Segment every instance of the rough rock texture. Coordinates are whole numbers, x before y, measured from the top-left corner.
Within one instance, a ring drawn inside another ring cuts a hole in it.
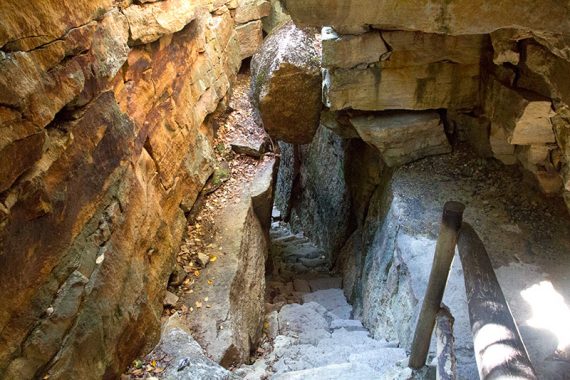
[[[445,201],[452,199],[464,202],[467,206],[465,220],[472,222],[483,240],[497,271],[498,277],[518,324],[534,364],[542,378],[563,379],[568,370],[566,363],[549,360],[555,353],[558,342],[546,329],[555,330],[553,318],[539,322],[531,318],[541,306],[525,297],[526,291],[545,281],[550,281],[558,292],[567,300],[568,279],[561,268],[568,266],[570,242],[568,238],[569,218],[559,199],[545,201],[537,192],[524,190],[524,177],[514,168],[507,169],[496,163],[484,162],[466,153],[459,152],[451,156],[434,157],[399,168],[392,178],[378,187],[370,201],[366,220],[351,237],[341,253],[341,267],[345,274],[344,282],[346,294],[355,304],[356,313],[375,336],[385,337],[389,340],[398,340],[403,347],[409,347],[421,303],[427,284],[442,207]],[[479,379],[472,353],[472,340],[465,300],[465,293],[460,264],[457,260],[452,269],[444,300],[454,314],[459,377],[463,379]],[[559,303],[553,301],[549,307],[556,308]],[[518,195],[514,201],[511,195],[515,190]],[[456,161],[463,162],[459,168]]]
[[[191,335],[177,316],[172,316],[163,328],[160,342],[154,349],[150,355],[158,357],[168,356],[174,365],[167,367],[165,371],[161,375],[162,378],[170,380],[181,380],[185,379],[206,380],[236,380],[240,378],[222,367],[218,364],[207,357],[204,351]]]
[[[339,0],[314,1],[286,0],[284,4],[297,25],[323,27],[324,101],[331,111],[344,115],[355,110],[369,111],[392,110],[445,110],[448,114],[448,132],[454,140],[467,141],[484,157],[491,155],[508,165],[519,164],[534,178],[534,185],[547,195],[570,198],[567,189],[570,157],[567,141],[569,125],[570,84],[565,73],[570,69],[569,36],[567,28],[570,5],[558,2],[511,1],[494,4],[464,1],[442,2],[423,0],[418,2],[392,1],[375,2],[366,0],[351,1]],[[541,152],[540,158],[536,155],[528,156],[528,152]]]
[[[184,210],[189,209],[211,172],[211,130],[204,121],[226,95],[241,60],[232,18],[223,1],[192,2],[191,11],[187,2],[171,0],[156,3],[119,5],[110,1],[81,1],[63,6],[60,1],[5,1],[0,4],[0,239],[0,296],[3,300],[0,316],[0,377],[8,379],[40,378],[47,374],[51,378],[115,378],[133,357],[156,342],[165,290],[185,224]]]
[[[270,0],[271,6],[269,15],[263,19],[263,29],[268,35],[275,29],[291,20],[290,16],[286,12],[283,8],[280,0]]]
[[[342,139],[326,128],[320,127],[312,143],[304,146],[297,146],[280,143],[282,157],[277,184],[276,206],[281,210],[284,217],[291,225],[294,231],[303,231],[306,235],[329,255],[328,260],[334,263],[334,253],[338,251],[350,232],[349,215],[349,197],[346,180],[345,153],[348,147],[348,142]]]
[[[252,84],[253,100],[258,110],[265,129],[275,139],[297,144],[305,144],[310,142],[319,125],[319,117],[322,106],[321,95],[320,51],[314,31],[310,29],[299,29],[292,23],[288,23],[273,31],[265,41],[261,49],[252,59]]]
[[[378,149],[385,163],[391,167],[402,165],[428,156],[448,153],[452,151],[446,136],[440,114],[433,112],[421,112],[419,113],[392,113],[355,117],[351,121],[361,138]]]
[[[266,0],[239,0],[236,6],[234,16],[236,24],[236,31],[241,53],[241,58],[244,59],[251,57],[261,46],[263,42],[263,29],[261,20],[269,16],[271,9],[271,3]]]
[[[429,33],[468,34],[477,34],[490,33],[498,29],[514,27],[538,32],[566,34],[570,26],[570,7],[567,3],[554,0],[546,0],[539,3],[531,0],[509,0],[499,3],[490,4],[483,0],[456,0],[452,2],[444,2],[433,0],[407,1],[392,0],[379,2],[371,0],[284,0],[284,4],[295,22],[303,25],[316,26],[329,25],[344,31],[357,31],[371,25],[377,28],[424,31]]]
[[[365,33],[360,35],[340,36],[331,28],[323,28],[322,35],[322,65],[325,67],[351,68],[360,64],[366,64],[378,62],[384,54],[388,53],[388,49],[385,44],[380,33],[376,32]]]
[[[193,313],[188,315],[186,322],[190,328],[193,336],[201,345],[212,359],[226,368],[243,363],[247,360],[261,336],[263,320],[265,285],[265,267],[268,254],[268,235],[273,199],[274,179],[278,164],[274,158],[267,158],[260,168],[257,178],[249,189],[245,189],[239,202],[226,208],[220,217],[213,238],[213,244],[221,247],[222,252],[216,265],[208,266],[197,281],[192,294],[185,295],[184,304],[191,305],[204,302],[204,307],[196,308]],[[209,279],[215,281],[215,287],[208,283]]]
[[[352,37],[324,38],[323,49],[323,62],[334,67],[326,71],[324,84],[326,103],[332,110],[350,109],[373,110],[398,109],[421,110],[442,108],[461,109],[469,109],[478,105],[481,50],[485,45],[485,39],[480,36],[463,36],[457,37],[441,35],[398,31],[375,31]],[[352,56],[346,54],[347,45],[351,46]]]
[[[239,0],[236,10],[234,18],[236,23],[242,24],[250,22],[250,21],[259,20],[269,15],[271,10],[271,3],[266,0]]]
[[[262,24],[260,20],[256,20],[240,25],[236,26],[236,30],[239,43],[240,47],[241,57],[243,59],[253,56],[256,51],[262,46],[263,41],[263,37]]]

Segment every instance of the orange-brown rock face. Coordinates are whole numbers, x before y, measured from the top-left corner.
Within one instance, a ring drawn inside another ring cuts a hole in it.
[[[191,9],[181,8],[180,1],[169,0],[131,5],[129,0],[119,5],[109,0],[81,1],[65,4],[58,1],[5,1],[0,4],[0,281],[0,379],[30,379],[48,374],[55,379],[115,378],[133,357],[156,341],[166,285],[185,226],[184,211],[190,208],[211,172],[211,132],[205,120],[227,94],[241,61],[232,15],[223,1],[192,2]],[[154,21],[142,16],[150,12]]]

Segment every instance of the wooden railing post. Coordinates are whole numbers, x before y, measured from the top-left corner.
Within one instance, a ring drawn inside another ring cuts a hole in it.
[[[461,230],[458,244],[459,252],[463,267],[470,319],[474,343],[474,349],[481,380],[502,379],[536,380],[537,377],[506,300],[497,279],[490,260],[483,243],[470,225],[464,222]]]
[[[426,293],[416,328],[411,350],[411,355],[409,359],[409,367],[415,369],[420,369],[425,365],[437,314],[441,308],[441,304],[456,247],[459,231],[461,227],[465,206],[458,202],[447,202],[444,207],[443,214],[434,259]]]

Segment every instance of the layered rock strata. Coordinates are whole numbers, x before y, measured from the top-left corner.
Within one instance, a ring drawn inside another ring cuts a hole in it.
[[[0,316],[0,377],[8,379],[53,378],[111,378],[122,372],[130,360],[157,340],[165,289],[185,226],[184,212],[189,210],[212,171],[211,130],[206,119],[227,96],[241,60],[233,13],[237,5],[230,1],[201,1],[119,2],[101,0],[77,2],[67,7],[56,1],[27,2],[7,1],[0,3],[0,294],[3,300]]]
[[[415,4],[393,1],[382,2],[333,0],[327,2],[288,0],[283,2],[295,23],[301,26],[323,27],[323,94],[325,106],[342,117],[352,115],[356,111],[372,112],[385,111],[442,111],[446,132],[453,140],[467,141],[483,156],[493,156],[507,165],[520,164],[534,179],[535,185],[548,195],[561,195],[569,201],[569,190],[568,110],[570,86],[564,73],[570,66],[567,25],[570,8],[567,4],[526,2],[487,4],[457,1],[446,3],[427,0]],[[428,150],[415,158],[431,154]]]
[[[261,20],[268,17],[272,10],[272,4],[266,0],[238,0],[235,12],[235,17],[237,37],[239,42],[242,59],[251,57],[261,46],[263,42],[263,26]]]

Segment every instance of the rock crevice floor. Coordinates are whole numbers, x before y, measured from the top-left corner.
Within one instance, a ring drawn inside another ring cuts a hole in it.
[[[397,365],[407,357],[405,351],[395,342],[373,339],[359,320],[353,318],[353,310],[342,290],[342,279],[329,271],[324,253],[301,234],[292,234],[284,223],[275,222],[271,228],[272,247],[270,259],[273,266],[273,274],[268,277],[265,331],[265,340],[258,351],[258,356],[254,363],[236,370],[235,374],[247,380],[270,379],[288,380],[303,379],[337,379],[349,376],[353,379],[393,379],[400,369]]]

